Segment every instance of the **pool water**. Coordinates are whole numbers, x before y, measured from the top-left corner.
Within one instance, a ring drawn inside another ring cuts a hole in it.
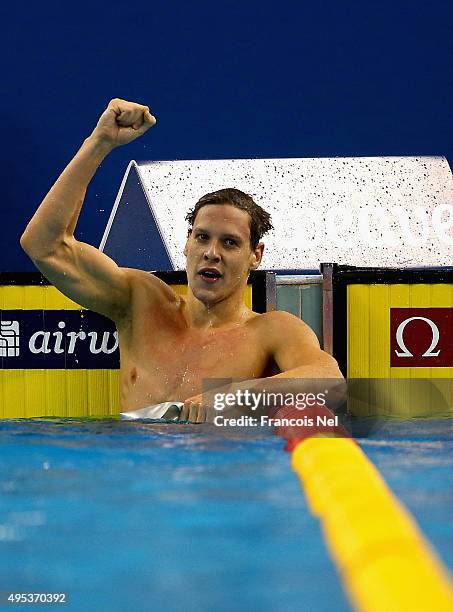
[[[341,611],[350,609],[333,565],[324,546],[317,520],[309,513],[297,478],[292,472],[281,440],[264,430],[257,432],[246,428],[226,431],[212,426],[146,424],[133,422],[55,419],[0,421],[0,565],[1,569],[0,592],[68,592],[70,604],[63,609],[84,610],[204,610]]]
[[[325,548],[318,523],[309,512],[297,478],[290,469],[288,453],[283,452],[283,442],[266,430],[216,428],[211,426],[149,424],[111,420],[0,420],[0,591],[5,599],[5,592],[68,592],[69,603],[64,610],[205,610],[334,611],[350,610],[334,566]],[[379,426],[363,427],[359,444],[414,516],[446,565],[453,569],[453,525],[450,517],[453,504],[453,420],[382,421]]]
[[[438,556],[453,574],[453,523],[452,519],[453,501],[453,419],[414,419],[410,421],[382,421],[379,431],[360,441],[360,446],[379,470],[392,490],[405,505],[416,519],[424,534],[435,548]]]

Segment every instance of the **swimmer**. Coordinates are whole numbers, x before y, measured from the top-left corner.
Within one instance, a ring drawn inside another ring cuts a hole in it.
[[[82,306],[112,319],[119,331],[121,412],[132,411],[163,402],[179,400],[185,402],[179,418],[193,422],[212,421],[217,414],[202,396],[202,382],[207,379],[243,379],[242,388],[249,384],[274,385],[290,379],[322,379],[339,382],[343,378],[335,360],[321,349],[315,334],[305,323],[289,313],[277,311],[257,314],[245,306],[243,299],[249,273],[260,265],[264,247],[261,237],[271,228],[270,216],[247,195],[236,189],[225,189],[203,196],[187,216],[190,225],[184,250],[189,290],[186,297],[178,296],[168,285],[146,271],[121,267],[98,249],[75,238],[74,232],[88,185],[102,161],[114,149],[144,135],[157,122],[148,106],[113,98],[101,116],[96,126],[44,199],[21,237],[21,245],[43,275],[64,294]]]

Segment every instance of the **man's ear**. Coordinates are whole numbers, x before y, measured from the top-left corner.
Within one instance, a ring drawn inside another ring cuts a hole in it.
[[[252,252],[250,269],[257,269],[259,266],[261,262],[263,256],[264,248],[264,243],[260,242]]]
[[[190,228],[188,231],[186,243],[183,252],[184,256],[188,257],[187,256],[188,244],[189,239],[191,235],[192,231]]]

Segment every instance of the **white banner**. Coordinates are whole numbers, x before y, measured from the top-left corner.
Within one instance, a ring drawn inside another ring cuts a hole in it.
[[[264,240],[266,246],[262,267],[266,269],[317,269],[320,262],[334,262],[351,265],[405,267],[453,265],[453,178],[447,160],[441,157],[383,157],[377,158],[261,159],[167,161],[139,163],[136,167],[147,201],[157,221],[163,239],[175,269],[185,269],[183,249],[187,233],[186,213],[203,194],[227,187],[235,187],[251,195],[257,203],[271,213],[274,229]]]

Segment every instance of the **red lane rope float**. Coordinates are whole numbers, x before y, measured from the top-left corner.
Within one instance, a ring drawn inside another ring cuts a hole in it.
[[[438,612],[453,612],[453,589],[448,573],[420,531],[414,519],[389,489],[379,472],[327,407],[318,405],[301,411],[293,406],[285,406],[277,410],[273,416],[276,434],[286,439],[286,449],[292,454],[292,467],[298,475],[312,512],[320,519],[326,542],[354,607],[367,612],[413,612],[431,610]],[[298,425],[294,420],[302,416],[309,418]],[[331,424],[324,426],[326,416]]]
[[[340,422],[338,416],[333,414],[326,405],[316,404],[315,405],[306,407],[302,410],[292,405],[284,406],[277,409],[272,415],[274,430],[276,434],[286,439],[285,451],[292,452],[297,445],[302,441],[310,437],[317,435],[322,435],[332,437],[351,437],[346,428]]]

